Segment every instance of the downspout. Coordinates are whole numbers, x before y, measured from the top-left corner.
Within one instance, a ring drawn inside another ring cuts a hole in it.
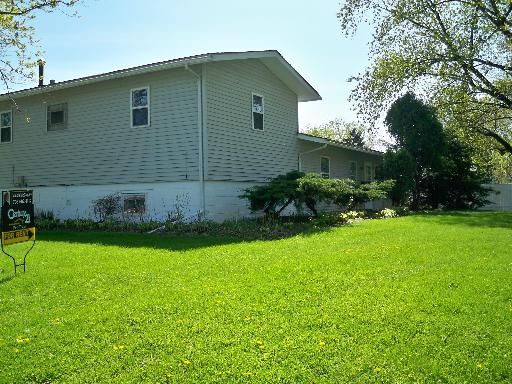
[[[205,191],[204,168],[204,160],[203,137],[203,113],[202,90],[202,77],[189,67],[187,63],[185,65],[185,69],[194,75],[197,79],[197,97],[198,119],[198,167],[200,187],[200,213],[204,218],[205,212]]]
[[[315,148],[311,150],[300,153],[299,152],[298,159],[298,168],[299,172],[302,172],[302,157],[303,155],[318,151],[324,149],[329,145],[327,143],[319,147]]]

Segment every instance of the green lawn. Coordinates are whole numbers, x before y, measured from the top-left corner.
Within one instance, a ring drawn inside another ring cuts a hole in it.
[[[340,382],[441,383],[512,382],[512,214],[482,213],[454,213],[368,221],[323,232],[276,241],[241,242],[235,239],[185,238],[154,235],[91,233],[39,233],[37,244],[28,259],[27,273],[13,277],[11,260],[2,255],[0,281],[0,383],[96,383],[229,382],[336,383]]]

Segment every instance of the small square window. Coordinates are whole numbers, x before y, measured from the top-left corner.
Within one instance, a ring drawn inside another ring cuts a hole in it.
[[[264,101],[263,96],[252,94],[252,117],[253,129],[260,130],[264,130]]]
[[[67,128],[67,103],[60,103],[62,104],[49,105],[47,108],[47,131],[51,131],[62,130]]]
[[[123,194],[123,212],[126,214],[141,214],[145,213],[145,195],[137,194]]]
[[[12,111],[3,111],[5,112],[0,112],[0,143],[10,143],[12,140]]]
[[[330,178],[330,159],[326,157],[321,157],[321,176],[324,178]]]
[[[145,127],[150,125],[150,98],[149,87],[145,87],[143,88],[135,89],[131,90],[131,127]]]

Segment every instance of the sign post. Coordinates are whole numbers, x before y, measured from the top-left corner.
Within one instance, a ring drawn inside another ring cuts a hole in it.
[[[16,273],[18,267],[23,266],[24,273],[26,269],[26,257],[35,245],[36,233],[34,219],[33,190],[11,190],[2,192],[1,223],[1,248],[2,252],[11,258],[14,264],[14,272]],[[4,246],[23,242],[32,241],[32,245],[23,258],[23,263],[18,264],[13,256],[5,251]]]

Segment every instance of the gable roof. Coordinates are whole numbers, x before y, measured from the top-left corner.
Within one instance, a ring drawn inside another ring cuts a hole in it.
[[[306,141],[318,143],[346,149],[365,153],[375,155],[383,156],[385,154],[380,151],[368,149],[361,147],[347,144],[337,141],[302,133],[298,133],[298,139]]]
[[[35,87],[21,90],[0,95],[0,101],[4,101],[12,97],[21,97],[48,91],[53,90],[58,90],[115,79],[159,71],[169,69],[210,62],[216,62],[251,59],[258,59],[275,75],[287,86],[298,95],[298,102],[321,100],[321,96],[282,56],[277,50],[267,50],[264,51],[230,52],[210,53],[186,57],[153,63],[80,78],[45,85],[41,87]]]

